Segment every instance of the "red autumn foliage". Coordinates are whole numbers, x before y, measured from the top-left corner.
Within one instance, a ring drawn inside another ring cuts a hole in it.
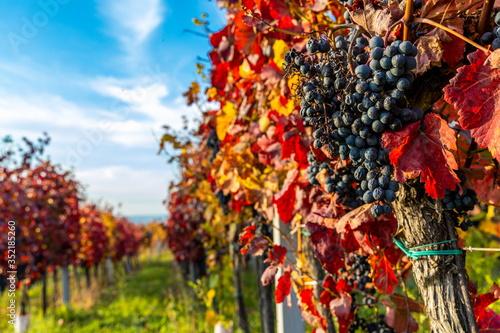
[[[456,143],[455,132],[438,115],[432,114],[428,114],[425,118],[426,129],[422,131],[420,122],[416,122],[409,125],[399,132],[391,132],[383,134],[383,148],[387,149],[391,149],[390,158],[396,169],[396,180],[404,182],[409,178],[413,178],[420,175],[421,181],[425,183],[426,192],[433,198],[440,198],[444,197],[446,187],[452,191],[460,181],[455,171],[459,168],[452,152],[457,149]]]

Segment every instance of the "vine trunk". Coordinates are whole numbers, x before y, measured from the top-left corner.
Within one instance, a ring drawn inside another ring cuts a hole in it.
[[[413,266],[413,274],[426,308],[432,332],[438,333],[477,332],[477,326],[472,308],[468,286],[468,280],[461,256],[423,256],[419,260],[411,259]],[[403,235],[408,248],[444,241],[457,238],[456,230],[453,226],[455,217],[451,213],[440,210],[427,200],[422,186],[413,187],[406,185],[402,185],[394,206],[399,228]],[[428,246],[420,250],[440,250],[457,248],[455,244],[448,243],[447,244]]]

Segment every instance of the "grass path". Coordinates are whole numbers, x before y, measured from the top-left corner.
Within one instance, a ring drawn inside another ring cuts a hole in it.
[[[130,275],[122,277],[114,286],[104,289],[93,306],[87,309],[82,308],[76,305],[68,309],[64,307],[49,312],[46,318],[42,317],[39,309],[31,308],[33,316],[29,333],[101,333],[174,332],[210,332],[210,326],[205,319],[205,311],[184,282],[170,258],[165,255],[152,260],[142,262],[142,269]],[[11,327],[6,332],[13,332]]]

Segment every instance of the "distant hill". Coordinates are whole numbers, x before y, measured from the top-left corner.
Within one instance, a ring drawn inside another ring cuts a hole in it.
[[[136,224],[146,224],[154,220],[161,222],[164,222],[166,219],[166,215],[131,215],[126,217],[132,222]]]

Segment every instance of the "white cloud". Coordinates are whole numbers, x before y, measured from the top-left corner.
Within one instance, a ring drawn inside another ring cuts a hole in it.
[[[147,38],[161,23],[163,19],[164,7],[161,0],[122,0],[118,1],[114,0],[105,0],[100,6],[100,10],[103,15],[109,18],[111,27],[111,34],[125,45],[126,48],[131,49],[138,46],[147,39]]]
[[[89,195],[95,199],[102,198],[116,206],[119,202],[124,202],[123,213],[127,215],[144,213],[153,214],[165,214],[165,211],[160,204],[166,196],[166,190],[169,182],[173,177],[172,173],[165,172],[161,173],[156,170],[140,170],[126,166],[111,165],[106,167],[76,171],[76,176],[84,184],[89,185],[88,190]]]

